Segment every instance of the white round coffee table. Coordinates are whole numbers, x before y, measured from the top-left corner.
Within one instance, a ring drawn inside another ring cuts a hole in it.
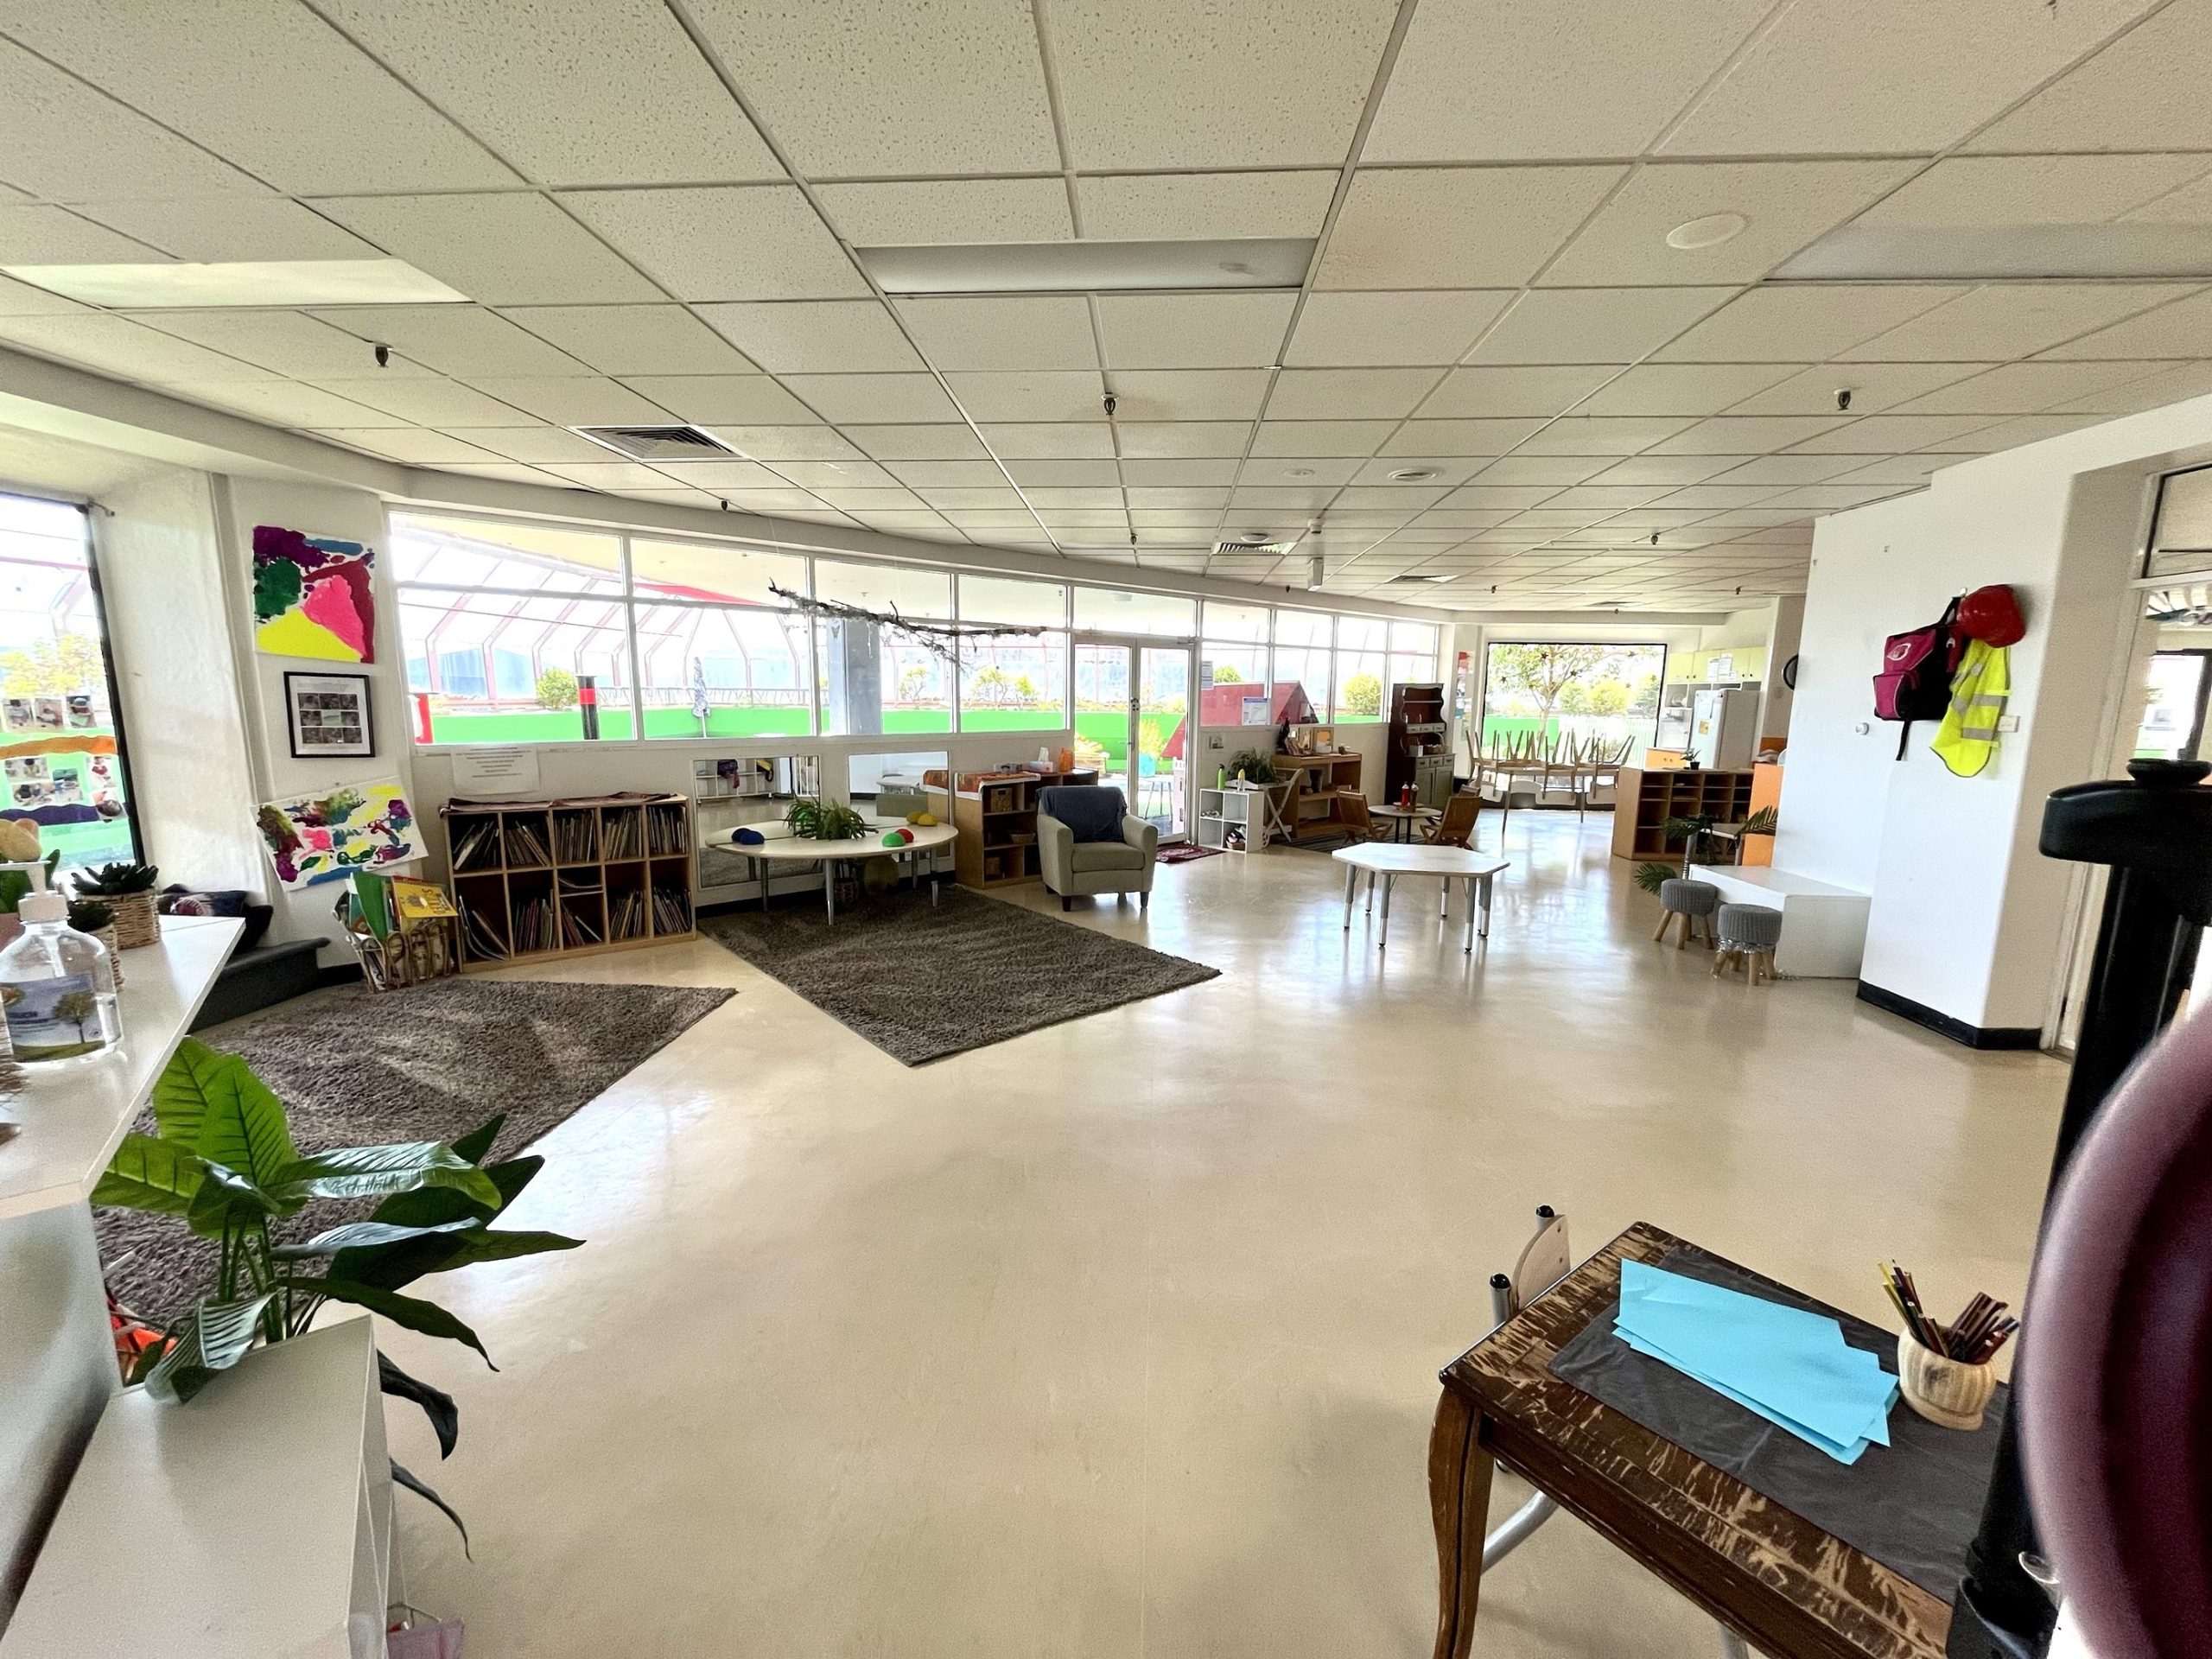
[[[863,835],[845,840],[827,841],[796,836],[781,824],[760,830],[764,839],[757,844],[736,842],[735,832],[702,843],[714,851],[747,859],[764,867],[761,880],[763,909],[768,908],[769,873],[776,865],[820,864],[823,868],[826,918],[834,926],[836,865],[884,858],[905,862],[951,844],[957,839],[957,829],[949,823],[911,827],[914,840],[903,845],[886,846],[881,840],[885,832],[899,825],[876,824]],[[933,906],[937,903],[938,880],[933,857],[928,870]],[[910,875],[921,873],[914,864],[907,864]]]
[[[1510,864],[1472,849],[1440,846],[1366,842],[1336,849],[1331,855],[1347,865],[1344,928],[1350,930],[1357,883],[1362,870],[1369,875],[1369,908],[1372,909],[1375,880],[1382,878],[1383,895],[1382,923],[1378,930],[1378,949],[1386,948],[1391,887],[1399,874],[1439,878],[1443,887],[1440,914],[1448,913],[1449,891],[1453,881],[1465,880],[1469,892],[1465,951],[1472,952],[1476,937],[1487,938],[1493,879]]]

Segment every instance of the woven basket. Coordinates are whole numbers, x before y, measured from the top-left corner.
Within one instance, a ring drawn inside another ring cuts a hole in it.
[[[124,982],[124,974],[115,923],[111,922],[107,925],[90,931],[89,936],[99,940],[108,951],[114,984],[119,989]]]
[[[103,902],[110,904],[115,913],[112,931],[121,950],[155,946],[160,939],[156,896],[150,892],[103,896]]]

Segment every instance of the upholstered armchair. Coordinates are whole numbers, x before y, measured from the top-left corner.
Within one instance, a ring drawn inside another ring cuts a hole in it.
[[[1155,826],[1126,812],[1122,791],[1113,787],[1058,785],[1040,791],[1037,819],[1041,871],[1046,887],[1060,897],[1063,910],[1072,909],[1072,896],[1138,893],[1141,908],[1147,908],[1156,865],[1159,831]]]

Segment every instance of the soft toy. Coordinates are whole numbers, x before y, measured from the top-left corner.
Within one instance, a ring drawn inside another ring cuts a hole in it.
[[[934,827],[938,822],[938,818],[928,810],[908,815],[906,822],[911,825],[921,827]]]
[[[898,828],[886,831],[883,836],[881,844],[887,848],[903,847],[911,844],[914,839],[912,830],[905,828]]]
[[[10,862],[35,862],[41,857],[41,827],[35,819],[23,817],[10,821],[0,821],[0,860]]]
[[[757,846],[765,844],[766,836],[759,830],[747,827],[740,827],[733,834],[732,840],[735,844],[742,846]]]

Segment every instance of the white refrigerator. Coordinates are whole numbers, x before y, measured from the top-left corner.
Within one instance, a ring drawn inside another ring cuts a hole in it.
[[[1757,690],[1695,690],[1692,696],[1688,751],[1698,765],[1707,769],[1733,770],[1749,766],[1754,759],[1758,731],[1760,694]]]

